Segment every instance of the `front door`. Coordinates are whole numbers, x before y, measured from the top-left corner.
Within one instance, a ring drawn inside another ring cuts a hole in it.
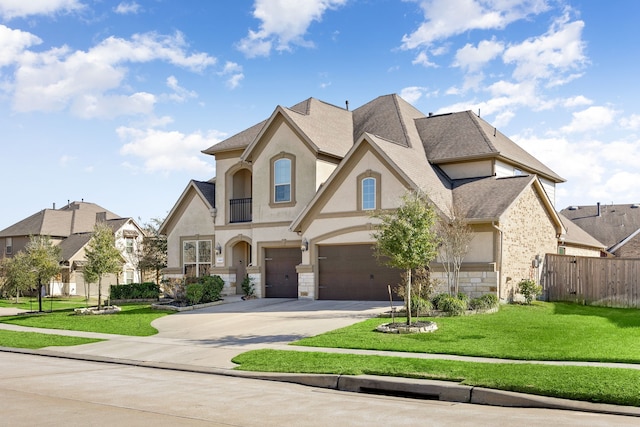
[[[243,294],[242,283],[247,274],[246,271],[247,266],[250,262],[251,245],[246,242],[238,242],[232,249],[234,264],[236,271],[236,294]]]

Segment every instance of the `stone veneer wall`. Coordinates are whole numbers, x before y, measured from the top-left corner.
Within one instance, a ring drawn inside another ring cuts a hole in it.
[[[479,297],[485,294],[497,294],[497,290],[499,273],[494,271],[461,271],[459,274],[459,291],[467,295],[471,298]],[[441,293],[448,293],[447,277],[445,271],[439,272],[431,272],[432,279],[438,280],[440,283],[434,292],[434,296]]]
[[[499,224],[503,234],[502,259],[500,291],[499,298],[510,300],[516,297],[517,284],[523,279],[534,279],[538,283],[543,267],[545,253],[556,253],[557,245],[556,228],[552,219],[546,209],[540,196],[531,185],[516,201],[506,214],[506,218]],[[532,263],[536,256],[540,255],[540,264],[538,268],[533,268]]]
[[[301,299],[317,299],[318,295],[316,295],[315,288],[315,275],[313,271],[313,267],[309,265],[298,265],[296,268],[298,275],[298,297]]]

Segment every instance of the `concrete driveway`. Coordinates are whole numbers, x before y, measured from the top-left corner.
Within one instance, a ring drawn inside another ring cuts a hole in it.
[[[158,319],[151,324],[160,331],[157,337],[190,340],[195,344],[205,344],[217,346],[237,346],[242,347],[255,344],[283,344],[346,326],[389,310],[389,304],[382,302],[358,301],[328,301],[281,299],[255,299],[219,305],[197,310],[178,313]]]
[[[288,299],[258,299],[243,301],[238,297],[227,297],[224,304],[197,310],[177,313],[158,319],[151,324],[160,331],[156,336],[138,337],[69,331],[62,334],[101,338],[107,341],[77,346],[50,348],[55,351],[79,355],[127,360],[137,362],[155,362],[214,368],[229,369],[236,366],[230,359],[241,353],[252,349],[275,348],[304,337],[310,336],[353,324],[389,310],[389,303],[361,301],[315,301]],[[2,327],[21,331],[20,326],[6,325]],[[62,333],[55,330],[44,330],[48,333]]]

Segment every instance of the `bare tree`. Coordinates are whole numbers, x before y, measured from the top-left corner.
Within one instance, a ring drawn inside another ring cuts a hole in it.
[[[447,217],[441,217],[438,222],[437,227],[437,232],[441,242],[440,252],[441,262],[446,273],[449,292],[453,295],[457,295],[459,291],[459,280],[462,263],[468,251],[470,243],[473,237],[473,232],[467,221],[467,213],[465,209],[458,204],[451,204],[449,207],[449,213]]]

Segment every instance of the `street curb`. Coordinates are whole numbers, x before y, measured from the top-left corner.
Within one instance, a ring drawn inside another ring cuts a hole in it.
[[[367,375],[309,374],[261,372],[246,371],[163,362],[142,361],[91,355],[82,355],[43,349],[29,349],[5,347],[0,347],[0,352],[41,356],[47,357],[160,369],[262,380],[285,382],[314,387],[353,392],[378,394],[425,399],[503,407],[540,408],[566,410],[617,415],[640,417],[640,407],[623,406],[579,401],[470,386],[452,382],[421,379]]]

